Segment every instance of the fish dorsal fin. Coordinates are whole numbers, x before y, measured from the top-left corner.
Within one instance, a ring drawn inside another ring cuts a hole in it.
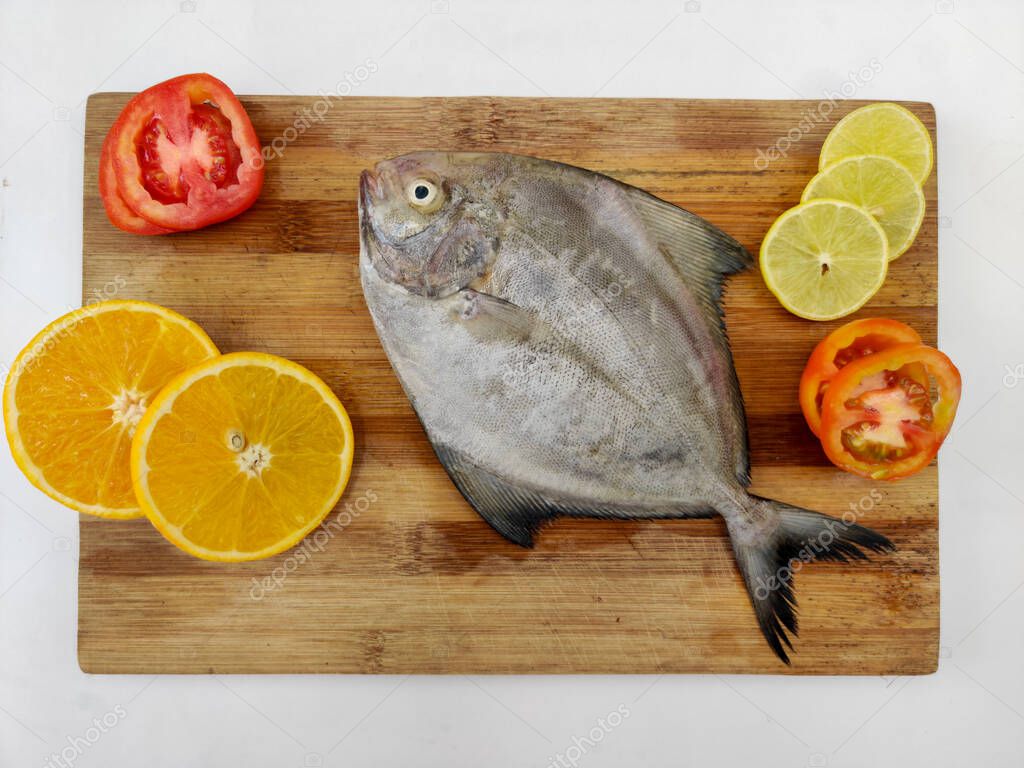
[[[658,245],[664,248],[692,287],[707,286],[710,290],[702,296],[718,302],[723,277],[752,267],[755,261],[740,243],[717,227],[699,216],[636,188],[629,188],[631,202]]]
[[[558,517],[613,519],[705,518],[715,515],[715,511],[706,504],[681,502],[662,506],[611,506],[567,499],[558,499],[536,490],[514,485],[480,467],[459,451],[437,444],[433,446],[439,459],[460,492],[488,524],[509,541],[524,547],[532,547],[534,537],[542,526]]]
[[[754,266],[754,259],[739,242],[701,217],[635,188],[629,188],[630,201],[642,221],[655,247],[675,269],[690,290],[695,301],[704,314],[709,331],[721,354],[728,360],[726,380],[730,389],[730,395],[739,417],[732,443],[737,478],[745,485],[749,484],[749,454],[747,447],[742,398],[731,355],[722,306],[723,284],[727,276]]]

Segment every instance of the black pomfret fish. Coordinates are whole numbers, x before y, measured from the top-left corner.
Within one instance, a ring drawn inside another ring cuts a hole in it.
[[[459,490],[486,521],[511,542],[530,547],[541,524],[559,516],[637,519],[723,516],[760,627],[775,654],[788,663],[789,633],[796,634],[795,601],[786,567],[792,558],[847,561],[894,548],[888,539],[868,528],[751,494],[745,415],[720,307],[724,277],[752,265],[751,257],[736,241],[700,217],[599,173],[536,158],[504,154],[420,152],[385,161],[362,174],[360,185],[361,271],[363,290],[381,342],[440,459]]]

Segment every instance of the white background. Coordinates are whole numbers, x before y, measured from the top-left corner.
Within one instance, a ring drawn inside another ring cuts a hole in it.
[[[941,459],[942,650],[938,674],[920,678],[644,677],[94,677],[81,674],[75,661],[77,516],[30,488],[3,446],[0,462],[0,767],[40,767],[106,715],[118,723],[68,761],[77,767],[148,766],[488,765],[545,766],[560,752],[584,765],[819,766],[1024,766],[1024,475],[1019,430],[1024,410],[1024,259],[1019,243],[1024,209],[1024,7],[1016,0],[859,0],[855,2],[608,2],[432,3],[235,1],[58,3],[53,0],[0,0],[0,359],[6,366],[33,333],[80,301],[81,205],[84,100],[94,90],[137,90],[179,73],[210,70],[240,93],[312,93],[328,89],[370,56],[380,67],[356,92],[367,95],[573,95],[818,99],[875,59],[882,67],[856,97],[930,100],[937,107],[940,204],[940,344],[961,367],[965,382],[961,416]],[[571,746],[622,704],[631,714],[582,757]]]

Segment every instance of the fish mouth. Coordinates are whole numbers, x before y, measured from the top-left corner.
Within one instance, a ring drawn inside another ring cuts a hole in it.
[[[360,175],[358,205],[359,211],[360,243],[360,252],[362,257],[368,258],[374,270],[386,281],[403,287],[410,281],[402,267],[403,261],[402,255],[393,243],[379,232],[374,223],[374,206],[384,200],[385,194],[384,184],[379,174],[369,170],[363,170]]]
[[[378,199],[383,196],[383,189],[381,180],[377,174],[367,169],[362,171],[360,175],[360,185],[361,191],[364,195],[368,195],[372,194],[373,198]]]
[[[362,209],[363,219],[367,218],[372,211],[373,205],[383,198],[383,186],[378,175],[369,170],[363,170],[360,175],[359,196],[360,208]]]
[[[363,170],[360,175],[358,203],[358,218],[361,233],[364,239],[372,233],[371,215],[372,209],[372,199],[371,186],[374,182],[374,177],[369,171]]]
[[[360,176],[358,204],[360,226],[363,232],[372,236],[378,244],[395,247],[400,243],[377,228],[375,221],[375,212],[378,205],[383,206],[393,186],[385,176],[379,165],[372,171],[368,169],[361,171]]]
[[[374,206],[383,199],[383,185],[378,175],[369,170],[363,170],[360,175],[358,204],[359,214],[358,218],[362,239],[367,242],[374,242],[380,245],[381,238],[379,237],[373,222]]]

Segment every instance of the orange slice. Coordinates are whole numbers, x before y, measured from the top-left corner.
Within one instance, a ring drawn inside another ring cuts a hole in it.
[[[140,507],[167,539],[191,555],[208,560],[239,561],[266,558],[293,546],[322,521],[340,498],[350,475],[354,444],[351,423],[344,408],[324,381],[298,364],[261,352],[232,353],[203,363],[177,376],[164,388],[143,417],[133,440],[131,456],[132,476]]]
[[[43,329],[16,358],[7,378],[2,399],[7,438],[16,463],[33,485],[63,504],[78,511],[103,517],[123,519],[142,516],[130,481],[130,447],[133,434],[148,403],[171,377],[219,353],[214,344],[197,325],[169,309],[139,301],[114,300],[96,303],[63,316]]]

